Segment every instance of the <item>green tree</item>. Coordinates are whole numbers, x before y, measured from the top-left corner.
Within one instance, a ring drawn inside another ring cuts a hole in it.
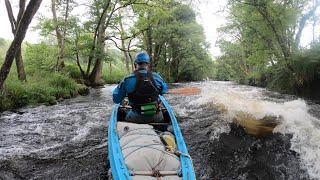
[[[14,59],[16,55],[21,48],[22,41],[23,41],[27,31],[29,24],[30,24],[33,17],[39,8],[40,5],[42,1],[40,0],[30,0],[22,16],[18,26],[15,32],[15,36],[6,54],[5,60],[0,70],[0,89],[2,92],[5,80],[6,80],[11,68]]]
[[[9,0],[5,0],[5,3],[9,20],[11,25],[11,29],[14,36],[16,35],[16,32],[19,24],[21,20],[22,16],[25,11],[26,0],[21,0],[19,3],[19,11],[16,18],[14,17],[10,1]],[[15,56],[17,70],[18,78],[21,81],[26,81],[26,75],[25,73],[21,47],[20,47]]]
[[[223,77],[224,68],[228,67],[230,70],[229,76],[232,80],[236,80],[243,83],[247,83],[255,85],[266,85],[266,83],[274,87],[278,84],[287,84],[286,90],[290,89],[294,89],[294,79],[298,80],[297,75],[297,69],[294,61],[297,52],[301,51],[300,44],[301,33],[308,21],[311,21],[320,3],[318,0],[313,3],[305,0],[297,1],[273,1],[263,0],[259,1],[243,0],[229,0],[228,9],[229,9],[228,24],[220,29],[220,32],[224,38],[219,39],[219,45],[222,50],[223,54],[218,63],[221,70],[215,72],[223,74],[216,74],[216,77]],[[284,89],[284,87],[276,86],[280,89]]]
[[[208,64],[213,64],[207,50],[208,45],[205,41],[205,38],[202,27],[196,22],[196,16],[194,10],[187,5],[182,4],[175,1],[165,1],[167,2],[157,6],[159,8],[150,8],[139,11],[139,19],[136,25],[137,29],[143,32],[140,38],[140,47],[148,52],[152,57],[152,70],[162,72],[168,81],[194,80],[199,80],[205,77],[208,70]]]

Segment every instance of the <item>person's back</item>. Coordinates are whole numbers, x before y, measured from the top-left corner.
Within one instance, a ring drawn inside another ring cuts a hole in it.
[[[163,120],[163,116],[159,109],[159,102],[158,95],[166,93],[168,89],[166,84],[158,74],[147,70],[150,62],[149,56],[145,53],[138,53],[136,57],[135,62],[137,69],[130,75],[125,78],[116,88],[113,92],[113,101],[116,103],[120,103],[123,101],[124,97],[128,97],[129,101],[129,105],[133,108],[128,113],[126,117],[126,121],[138,123],[158,122]]]

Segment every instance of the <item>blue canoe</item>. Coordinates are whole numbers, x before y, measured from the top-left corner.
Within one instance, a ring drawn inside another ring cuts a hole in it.
[[[117,103],[113,108],[112,114],[109,122],[108,133],[108,156],[112,175],[112,179],[117,180],[128,180],[132,179],[132,175],[126,166],[124,158],[121,150],[118,133],[117,132],[117,123],[120,113],[119,109],[122,107]],[[170,124],[172,127],[176,142],[177,146],[177,150],[182,154],[179,156],[180,162],[180,169],[178,173],[182,180],[192,180],[196,179],[191,158],[188,154],[188,151],[177,120],[174,112],[171,107],[168,103],[163,96],[159,96],[163,106],[166,111],[164,115],[166,119],[166,115],[171,122]]]

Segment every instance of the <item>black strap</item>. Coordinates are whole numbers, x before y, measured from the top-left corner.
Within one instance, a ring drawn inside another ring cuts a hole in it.
[[[148,79],[151,83],[151,85],[160,95],[160,92],[161,94],[160,89],[157,88],[156,85],[155,81],[153,77],[153,75],[151,71],[148,71],[147,74],[147,81]]]
[[[135,70],[134,72],[136,79],[136,83],[134,91],[131,93],[136,93],[137,89],[139,89],[139,88],[141,85],[142,81],[142,77],[140,73],[139,74],[139,70]]]
[[[137,70],[135,70],[134,73],[137,81],[133,93],[135,93],[137,89],[139,89],[142,83],[143,79],[143,77],[139,71],[139,69]],[[159,92],[159,94],[161,93],[159,89],[155,86],[155,81],[153,77],[153,75],[151,71],[147,71],[147,74],[146,79],[152,83],[150,83],[151,85],[155,90]]]

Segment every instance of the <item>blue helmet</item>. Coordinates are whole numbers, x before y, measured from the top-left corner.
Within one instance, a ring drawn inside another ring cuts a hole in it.
[[[150,59],[149,55],[145,52],[141,52],[137,53],[137,54],[135,58],[135,63],[150,63]]]

